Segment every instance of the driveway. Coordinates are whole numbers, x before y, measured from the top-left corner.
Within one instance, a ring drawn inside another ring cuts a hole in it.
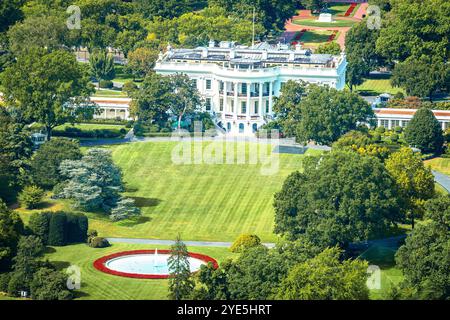
[[[435,181],[439,184],[450,193],[450,177],[444,174],[433,170],[432,172],[435,178]]]

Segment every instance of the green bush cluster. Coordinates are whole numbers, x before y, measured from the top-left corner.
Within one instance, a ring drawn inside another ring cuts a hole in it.
[[[236,239],[230,248],[230,251],[236,253],[242,252],[250,248],[255,247],[261,245],[261,241],[259,237],[257,235],[251,234],[242,234]]]
[[[45,244],[57,246],[63,246],[70,243],[86,242],[88,226],[88,219],[84,214],[78,213],[56,212],[42,212],[40,213],[34,213],[30,218],[29,227],[32,233],[40,238],[43,242]]]
[[[28,209],[33,209],[37,207],[37,206],[42,200],[45,193],[44,190],[38,187],[33,185],[34,186],[26,186],[19,195],[19,200],[20,204],[24,206]]]
[[[109,89],[113,88],[113,82],[109,80],[100,80],[99,85],[100,88],[105,88]]]
[[[116,138],[123,137],[127,132],[127,130],[123,128],[119,129],[96,129],[88,130],[82,129],[75,127],[66,127],[62,130],[56,129],[52,132],[54,136],[60,136],[76,138]]]

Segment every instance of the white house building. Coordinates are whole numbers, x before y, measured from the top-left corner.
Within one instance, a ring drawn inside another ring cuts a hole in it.
[[[215,42],[211,41],[208,47],[201,47],[194,49],[172,49],[169,45],[167,51],[159,56],[154,69],[157,73],[165,75],[180,73],[186,74],[194,81],[205,103],[203,111],[211,112],[216,118],[216,122],[222,126],[228,133],[235,134],[250,135],[262,125],[271,120],[273,116],[273,98],[279,96],[282,85],[289,80],[303,80],[307,82],[326,85],[339,89],[343,89],[345,84],[346,58],[344,54],[337,56],[326,54],[313,54],[308,50],[302,50],[299,44],[294,50],[284,45],[272,46],[266,43],[261,43],[251,47],[237,46],[232,42],[220,42],[219,46],[215,46]]]
[[[90,100],[96,104],[100,110],[100,114],[94,115],[94,118],[107,119],[112,119],[131,120],[130,112],[129,107],[131,102],[131,98],[122,98],[100,97],[91,97]]]

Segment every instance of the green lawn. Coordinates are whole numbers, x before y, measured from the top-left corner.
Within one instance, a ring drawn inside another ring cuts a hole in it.
[[[49,247],[45,256],[60,269],[65,269],[71,265],[79,266],[81,273],[81,288],[77,294],[77,298],[82,299],[98,300],[159,299],[167,299],[168,289],[168,281],[156,279],[138,279],[126,278],[107,274],[96,270],[93,266],[93,262],[97,259],[105,255],[126,250],[149,249],[154,249],[154,246],[130,244],[112,244],[112,246],[107,248],[91,248],[84,244],[79,244],[62,247]],[[216,259],[219,263],[229,257],[235,257],[227,248],[188,247],[189,251],[208,255]],[[157,246],[158,249],[164,249],[168,246]]]
[[[373,246],[360,255],[360,258],[367,260],[369,263],[369,265],[374,265],[379,267],[381,272],[381,282],[380,289],[370,289],[370,299],[385,299],[387,294],[392,286],[398,284],[403,278],[402,272],[395,266],[395,260],[394,256],[397,248],[384,247],[380,246]]]
[[[334,20],[334,22],[318,22],[317,18],[314,18],[310,19],[297,19],[293,20],[293,23],[299,25],[303,26],[320,27],[331,27],[329,28],[336,27],[350,27],[354,25],[355,23],[359,23],[357,21],[347,20]]]
[[[96,229],[103,236],[167,239],[174,239],[179,232],[185,240],[232,241],[242,233],[255,233],[265,241],[275,241],[277,237],[273,234],[274,214],[272,203],[274,193],[280,190],[283,182],[288,174],[302,168],[302,159],[305,155],[280,154],[279,172],[270,176],[260,174],[261,165],[245,164],[203,164],[177,165],[172,163],[171,154],[177,142],[147,142],[111,146],[114,160],[122,169],[127,188],[126,195],[135,199],[137,205],[142,208],[142,216],[137,219],[113,223],[102,213],[88,213],[90,228]],[[68,201],[45,200],[45,210],[71,210]],[[19,209],[22,218],[27,221],[31,211]],[[314,150],[307,150],[307,155],[320,153]],[[211,142],[204,142],[205,147]],[[257,145],[252,143],[246,147]],[[195,142],[196,146],[202,145]]]
[[[383,93],[388,93],[393,95],[397,93],[397,92],[401,92],[406,95],[405,89],[393,87],[390,83],[389,76],[383,76],[373,76],[369,78],[366,78],[364,82],[360,86],[356,86],[355,90],[361,94],[366,95],[379,95]]]
[[[431,166],[432,169],[442,173],[445,174],[450,175],[450,158],[444,158],[438,157],[433,159],[425,161],[425,164],[429,166]]]
[[[123,92],[119,90],[112,90],[106,89],[102,89],[100,90],[96,90],[96,92],[92,95],[95,97],[127,97],[126,93]]]
[[[124,71],[124,66],[122,65],[116,64],[115,67],[115,74],[116,72],[115,78],[111,81],[115,82],[124,83],[129,81],[133,81],[133,76],[130,74]]]
[[[302,42],[304,47],[315,48],[316,48],[320,45],[328,42],[329,37],[333,32],[325,30],[311,30],[303,33],[299,41]],[[335,40],[340,35],[338,34],[336,34]]]

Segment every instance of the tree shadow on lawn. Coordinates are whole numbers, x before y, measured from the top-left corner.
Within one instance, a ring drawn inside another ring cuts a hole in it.
[[[127,227],[131,227],[151,221],[151,218],[146,216],[137,216],[139,217],[135,217],[131,218],[121,221],[118,223],[120,226]]]
[[[66,269],[71,266],[71,263],[66,261],[50,261],[51,264],[55,266],[56,269],[61,271],[62,270]]]
[[[136,197],[128,197],[135,201],[135,205],[140,208],[153,207],[158,205],[161,201],[160,199],[154,198]]]

